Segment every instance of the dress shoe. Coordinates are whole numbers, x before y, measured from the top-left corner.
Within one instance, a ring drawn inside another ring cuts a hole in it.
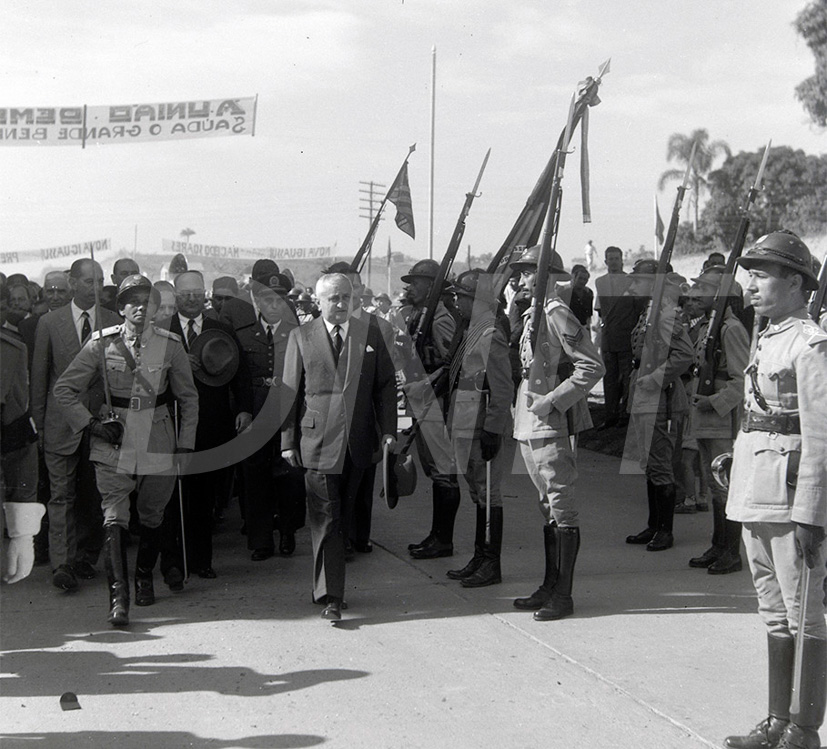
[[[651,528],[646,528],[646,529],[637,534],[628,536],[626,538],[626,543],[638,545],[648,544],[654,538],[656,531]]]
[[[296,547],[295,534],[292,532],[280,532],[279,553],[283,556],[289,556],[293,554]]]
[[[139,606],[148,606],[155,604],[155,597],[152,572],[136,571],[135,582],[135,604]]]
[[[689,503],[685,501],[685,500],[675,505],[674,512],[676,514],[694,514],[698,512],[697,506],[695,502]]]
[[[655,552],[666,550],[672,547],[674,542],[672,534],[666,531],[657,531],[650,542],[646,546],[646,551]]]
[[[182,571],[176,567],[171,567],[164,575],[164,581],[168,586],[171,592],[181,592],[184,588],[184,581],[185,579]]]
[[[369,541],[366,542],[358,541],[353,542],[353,547],[356,552],[363,554],[372,553],[373,549],[373,544]]]
[[[275,555],[275,551],[273,547],[262,547],[254,550],[251,555],[251,560],[256,562],[261,561],[267,560]]]
[[[690,567],[697,568],[708,568],[720,557],[723,552],[721,548],[713,546],[708,549],[700,556],[691,558],[688,563]]]
[[[321,618],[329,621],[337,621],[341,620],[341,602],[337,600],[328,600],[323,611],[322,610]]]
[[[777,746],[789,722],[788,720],[770,716],[755,727],[748,735],[734,736],[728,736],[723,745],[729,749],[770,749]]]
[[[819,749],[821,745],[817,728],[807,727],[803,727],[791,722],[786,727],[779,741],[775,746],[779,749]]]
[[[449,557],[453,555],[453,543],[444,543],[435,538],[431,542],[421,547],[410,550],[411,557],[422,560],[427,559],[433,559],[443,557]]]
[[[718,575],[727,574],[736,572],[742,570],[742,561],[739,553],[733,553],[726,551],[708,567],[707,574]]]
[[[199,578],[206,579],[217,579],[217,574],[212,567],[207,567],[196,571],[195,573]]]
[[[411,551],[415,549],[423,547],[431,543],[435,539],[434,535],[429,533],[427,537],[418,543],[408,544],[408,550]]]
[[[78,582],[75,573],[69,565],[65,564],[61,564],[53,571],[52,582],[55,587],[65,590],[75,590],[78,586]]]
[[[77,577],[84,580],[93,579],[97,573],[95,568],[88,560],[79,560],[72,565],[72,569]]]

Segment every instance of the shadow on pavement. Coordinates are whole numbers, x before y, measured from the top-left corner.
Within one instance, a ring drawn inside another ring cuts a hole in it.
[[[259,735],[227,740],[201,737],[189,732],[164,731],[131,732],[107,731],[83,731],[79,732],[39,733],[0,733],[3,749],[22,749],[34,746],[42,749],[63,748],[67,746],[75,746],[91,749],[117,747],[121,749],[145,749],[149,747],[194,747],[198,749],[289,749],[316,746],[327,741],[323,737],[310,735],[284,734]]]

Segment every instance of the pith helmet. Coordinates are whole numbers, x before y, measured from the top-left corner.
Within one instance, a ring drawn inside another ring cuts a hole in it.
[[[139,274],[133,274],[125,278],[119,286],[116,298],[116,302],[119,308],[123,306],[135,292],[142,290],[147,290],[150,294],[150,298],[158,304],[160,301],[160,293],[154,288],[150,279],[143,275]]]
[[[812,256],[808,248],[799,237],[788,231],[782,230],[765,235],[759,238],[753,246],[741,257],[737,261],[743,268],[750,269],[763,264],[772,263],[789,268],[801,274],[804,278],[804,288],[810,290],[818,290],[819,283],[813,267]]]
[[[536,245],[527,248],[514,260],[510,263],[510,267],[514,270],[521,272],[524,270],[532,271],[537,269],[541,250],[541,245]],[[572,277],[565,270],[562,259],[556,251],[552,251],[550,267],[550,272],[562,280],[568,280]]]
[[[415,277],[427,278],[432,280],[436,279],[441,265],[436,261],[432,259],[426,259],[418,262],[412,267],[410,272],[401,278],[402,283],[410,283]]]

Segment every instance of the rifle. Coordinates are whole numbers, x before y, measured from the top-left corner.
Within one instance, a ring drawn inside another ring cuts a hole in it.
[[[598,103],[597,92],[603,76],[608,72],[610,60],[600,66],[597,78],[588,77],[572,98],[566,125],[560,137],[555,155],[555,167],[544,233],[538,261],[538,267],[534,292],[535,296],[532,317],[532,325],[530,341],[532,351],[536,351],[537,339],[544,310],[550,265],[557,239],[562,195],[562,181],[569,144],[573,131],[582,120],[588,107]]]
[[[750,209],[761,189],[763,176],[768,158],[772,141],[770,140],[766,147],[756,178],[747,195],[746,203],[741,213],[741,219],[732,249],[727,261],[711,310],[706,334],[703,341],[703,356],[697,370],[698,382],[697,394],[707,396],[714,394],[714,382],[717,365],[717,356],[724,316],[734,276],[736,262],[742,253],[750,223]]]
[[[355,273],[360,273],[371,250],[374,237],[376,231],[380,220],[382,211],[387,202],[389,197],[397,187],[410,156],[416,148],[416,144],[409,146],[409,150],[391,186],[385,195],[370,225],[368,232],[350,266],[350,272]]]
[[[820,269],[819,276],[819,288],[813,294],[809,307],[809,315],[814,322],[818,323],[821,317],[822,308],[824,307],[825,299],[827,295],[827,257],[826,255]]]
[[[452,236],[436,277],[431,286],[423,312],[413,333],[413,343],[420,360],[424,360],[424,349],[429,336],[440,298],[443,293],[443,287],[454,261],[465,231],[465,223],[478,190],[485,169],[489,158],[491,149],[489,148],[485,156],[471,192],[466,193],[465,200]]]
[[[644,336],[648,337],[650,329],[656,340],[659,333],[660,318],[667,268],[670,263],[678,228],[681,208],[686,191],[696,152],[697,141],[692,147],[686,170],[682,184],[677,189],[677,195],[673,207],[669,227],[659,259],[652,294],[647,313]],[[650,355],[643,355],[641,365],[644,372],[648,373],[655,368],[655,363]],[[644,354],[655,352],[655,347],[644,346]]]

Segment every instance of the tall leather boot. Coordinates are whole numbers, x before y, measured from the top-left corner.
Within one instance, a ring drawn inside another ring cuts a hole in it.
[[[769,634],[767,639],[768,651],[768,717],[754,728],[748,735],[726,737],[725,746],[729,749],[768,749],[776,746],[789,722],[794,660],[795,642],[792,637],[776,637]]]
[[[689,559],[689,566],[695,568],[709,568],[724,552],[726,548],[726,516],[725,511],[726,499],[713,494],[712,498],[713,510],[713,530],[711,546],[700,556]]]
[[[673,523],[676,489],[675,484],[655,485],[655,492],[658,509],[658,524],[656,533],[646,547],[647,551],[662,551],[673,547]]]
[[[408,548],[409,552],[423,547],[430,544],[436,538],[436,529],[438,524],[439,510],[439,489],[437,485],[432,482],[432,521],[431,528],[427,536],[421,542],[408,544]]]
[[[103,553],[109,593],[109,609],[108,620],[111,625],[118,627],[129,625],[128,615],[130,599],[126,549],[122,536],[123,530],[118,525],[106,524],[104,528],[104,542]]]
[[[724,532],[725,542],[725,547],[721,555],[711,564],[707,570],[708,574],[726,574],[742,570],[742,560],[740,555],[741,531],[742,528],[741,523],[729,520],[725,520],[725,528]]]
[[[544,538],[545,568],[544,579],[539,588],[529,596],[514,599],[513,604],[517,609],[535,611],[541,608],[550,600],[554,587],[557,583],[558,573],[556,523],[543,526]]]
[[[470,561],[461,569],[447,571],[446,575],[451,579],[456,580],[461,580],[474,574],[482,563],[484,558],[485,534],[486,514],[484,506],[476,505],[476,521],[474,553]]]
[[[153,580],[153,572],[160,550],[160,542],[161,528],[150,528],[140,525],[139,546],[136,561],[135,584],[135,603],[139,606],[148,606],[155,603],[155,598]]]
[[[827,640],[805,637],[803,647],[800,707],[797,713],[790,712],[790,720],[778,744],[779,749],[818,749],[821,745],[818,731],[824,720],[827,697]]]
[[[653,538],[659,526],[659,506],[657,498],[657,488],[652,482],[647,479],[647,490],[648,512],[647,527],[639,533],[632,535],[626,537],[626,543],[640,545],[649,543]]]
[[[471,575],[461,580],[462,587],[473,588],[502,583],[500,560],[503,530],[503,507],[491,507],[490,524],[490,542],[484,545],[484,558],[478,569]],[[483,508],[483,530],[485,526],[485,508]]]
[[[539,610],[534,613],[534,619],[538,621],[545,621],[558,620],[574,613],[572,594],[574,569],[580,545],[580,531],[579,527],[572,528],[568,527],[564,528],[556,527],[558,558],[558,578],[549,601]]]
[[[434,538],[424,545],[410,551],[411,556],[416,559],[430,559],[453,556],[453,545],[452,540],[456,515],[459,507],[461,496],[459,487],[447,487],[434,485],[434,492],[437,503],[434,527]]]

